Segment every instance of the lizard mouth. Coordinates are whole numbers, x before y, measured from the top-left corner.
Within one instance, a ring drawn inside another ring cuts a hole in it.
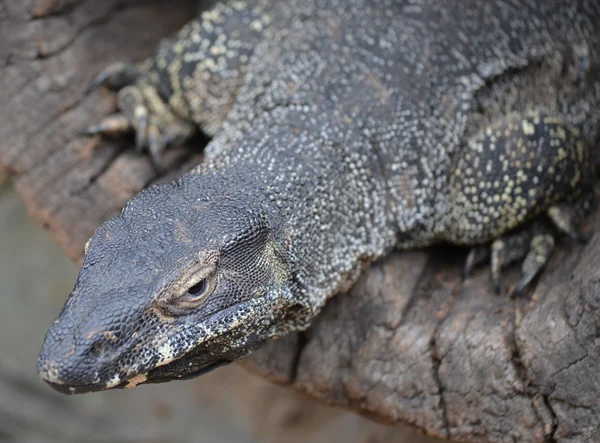
[[[186,380],[198,377],[207,373],[217,368],[231,363],[231,360],[219,360],[202,364],[197,364],[192,361],[186,362],[187,359],[183,358],[166,365],[158,367],[149,371],[147,374],[147,379],[142,383],[160,383],[175,380]],[[180,370],[182,366],[187,366],[185,371]],[[130,378],[130,386],[123,386],[126,387],[132,387]]]
[[[157,383],[161,383],[173,380],[186,380],[198,377],[207,373],[217,368],[231,363],[231,360],[219,360],[202,364],[191,362],[186,362],[184,357],[183,359],[174,361],[166,365],[152,369],[146,373],[134,375],[118,383],[110,382],[106,383],[75,386],[71,386],[50,381],[45,380],[53,389],[63,394],[71,395],[102,391],[110,389],[129,389],[141,384]],[[181,372],[182,365],[188,366],[186,372]]]

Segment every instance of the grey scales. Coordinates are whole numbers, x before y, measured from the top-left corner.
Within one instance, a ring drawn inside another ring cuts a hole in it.
[[[319,0],[289,1],[260,0],[216,3],[159,46],[154,56],[140,63],[115,63],[99,74],[92,86],[105,85],[118,91],[119,111],[86,130],[91,134],[135,133],[138,149],[147,149],[158,167],[165,147],[186,141],[198,129],[212,137],[201,165],[171,183],[152,186],[131,199],[119,216],[103,223],[87,244],[84,262],[72,293],[47,334],[37,363],[40,376],[61,393],[79,393],[190,378],[249,355],[266,341],[308,327],[330,297],[349,288],[363,268],[395,248],[413,248],[446,242],[472,247],[465,272],[487,260],[491,265],[492,283],[502,292],[501,268],[520,260],[523,274],[512,293],[523,293],[542,269],[560,233],[581,240],[578,224],[594,201],[596,149],[600,141],[600,3],[595,0]]]

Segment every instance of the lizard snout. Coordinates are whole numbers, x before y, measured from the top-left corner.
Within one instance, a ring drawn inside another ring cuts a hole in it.
[[[54,328],[55,324],[48,332],[41,349],[37,364],[37,370],[42,379],[60,392],[70,394],[99,390],[105,387],[109,376],[103,368],[107,368],[115,355],[112,348],[110,339],[103,334],[88,335],[89,338],[77,342],[74,337],[67,334],[62,334]]]

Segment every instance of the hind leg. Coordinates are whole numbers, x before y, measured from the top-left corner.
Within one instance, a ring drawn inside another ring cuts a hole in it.
[[[565,233],[574,238],[583,238],[577,229],[578,221],[591,205],[595,173],[589,150],[579,137],[577,131],[562,124],[556,118],[533,114],[528,116],[513,115],[491,127],[472,139],[459,154],[451,175],[449,194],[450,205],[446,235],[448,241],[468,245],[492,245],[490,251],[483,246],[477,246],[469,255],[465,269],[467,273],[477,264],[490,257],[494,284],[497,290],[501,287],[500,272],[503,266],[524,257],[523,280],[516,286],[519,291],[524,290],[542,269],[553,248],[556,231]],[[533,228],[522,228],[533,220],[544,216],[547,223],[532,223]],[[557,229],[548,229],[550,223]]]

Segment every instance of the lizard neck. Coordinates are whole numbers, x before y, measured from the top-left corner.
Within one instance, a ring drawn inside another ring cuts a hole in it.
[[[295,107],[278,108],[258,119],[253,125],[252,134],[246,134],[227,146],[209,146],[209,152],[218,152],[208,158],[208,166],[221,167],[226,178],[223,185],[244,195],[249,204],[260,205],[267,217],[275,240],[289,257],[298,286],[299,296],[308,298],[315,314],[330,296],[347,289],[355,280],[361,267],[383,255],[395,243],[395,232],[387,208],[386,186],[379,162],[369,143],[343,119],[337,119],[335,113],[319,114]],[[229,137],[212,141],[218,144]]]

